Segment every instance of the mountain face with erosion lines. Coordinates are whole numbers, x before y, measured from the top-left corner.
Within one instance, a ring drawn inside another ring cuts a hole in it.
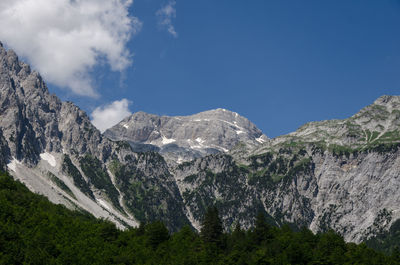
[[[109,219],[121,227],[135,226],[141,221],[162,219],[173,229],[188,223],[179,190],[162,157],[155,153],[143,154],[134,153],[126,142],[112,141],[103,136],[92,124],[88,116],[71,102],[62,102],[54,95],[49,94],[47,87],[40,75],[18,59],[17,55],[11,50],[6,50],[1,44],[0,49],[0,126],[1,130],[0,147],[3,151],[0,161],[3,168],[7,168],[14,177],[24,183],[33,191],[47,196],[52,202],[64,204],[68,207],[87,211],[98,217]],[[124,178],[116,178],[115,173],[124,172]]]
[[[247,119],[234,112],[223,109],[217,109],[199,113],[191,116],[178,116],[174,117],[164,116],[159,116],[142,112],[138,112],[125,119],[113,127],[105,131],[104,135],[111,139],[128,141],[134,150],[139,152],[152,151],[159,152],[167,161],[179,163],[212,154],[226,152],[230,150],[240,143],[250,146],[257,146],[261,143],[266,143],[268,139],[256,126]]]
[[[222,109],[212,110],[189,116],[168,117],[137,112],[102,134],[94,127],[86,114],[71,102],[64,102],[50,94],[42,77],[19,59],[15,52],[5,49],[0,43],[0,167],[25,184],[30,190],[47,196],[51,202],[63,204],[72,209],[90,212],[96,217],[109,219],[122,229],[143,222],[161,220],[173,231],[188,223],[198,229],[207,206],[214,205],[218,208],[225,228],[230,229],[237,221],[245,228],[250,227],[258,212],[266,212],[271,223],[278,225],[288,222],[297,227],[307,226],[314,232],[334,229],[349,241],[360,242],[389,230],[400,218],[400,96],[383,96],[348,119],[307,123],[293,133],[269,139],[251,122],[237,113]]]

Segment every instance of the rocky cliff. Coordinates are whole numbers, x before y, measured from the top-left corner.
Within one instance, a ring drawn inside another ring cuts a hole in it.
[[[135,151],[152,151],[159,152],[167,161],[175,164],[212,154],[226,152],[234,147],[239,143],[251,146],[257,146],[261,143],[267,142],[268,138],[252,123],[247,119],[234,112],[223,109],[217,109],[199,113],[191,116],[178,116],[174,117],[164,116],[159,116],[142,112],[138,112],[125,119],[113,127],[105,131],[104,135],[114,140],[124,140],[129,142]]]
[[[400,127],[400,96],[383,96],[348,119],[308,123],[292,133],[269,140],[248,120],[235,113],[220,109],[184,117],[163,117],[137,112],[106,133],[112,140],[100,133],[91,123],[86,114],[71,102],[63,102],[49,92],[40,75],[21,62],[13,51],[7,50],[0,45],[0,167],[7,170],[34,191],[45,195],[52,201],[73,208],[90,212],[96,216],[109,219],[121,227],[136,225],[140,222],[162,219],[172,231],[188,223],[198,228],[206,207],[214,203],[219,209],[226,229],[238,222],[249,228],[257,212],[262,211],[269,215],[269,220],[277,225],[287,222],[297,226],[308,226],[315,232],[333,228],[350,241],[359,242],[388,229],[400,218]]]
[[[162,219],[169,222],[169,227],[173,229],[187,223],[181,198],[173,178],[166,168],[166,163],[155,154],[143,156],[133,152],[127,143],[108,140],[92,125],[87,115],[71,102],[62,102],[55,95],[51,95],[40,75],[18,59],[17,55],[12,50],[8,51],[0,44],[0,126],[1,130],[0,147],[3,152],[0,161],[3,168],[7,167],[12,175],[23,182],[33,191],[46,195],[52,202],[64,204],[71,208],[82,209],[92,213],[96,216],[110,219],[122,227],[137,225],[139,221]],[[116,179],[113,172],[116,166],[132,169],[124,172],[124,178]],[[148,190],[157,190],[153,195],[155,199],[151,200],[142,198]],[[136,197],[131,199],[132,188]],[[133,181],[139,181],[134,187]],[[138,215],[138,207],[142,208]],[[137,202],[141,195],[141,201]]]

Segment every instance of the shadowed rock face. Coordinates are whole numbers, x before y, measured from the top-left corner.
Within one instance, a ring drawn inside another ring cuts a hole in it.
[[[102,135],[91,123],[86,114],[71,102],[62,102],[55,95],[50,95],[42,78],[27,65],[21,62],[13,51],[6,51],[0,43],[0,168],[9,170],[13,177],[22,181],[33,191],[47,196],[52,202],[61,203],[73,209],[83,209],[98,217],[110,219],[120,227],[136,225],[140,222],[163,220],[172,231],[190,223],[198,229],[207,206],[216,204],[226,229],[238,221],[244,228],[251,226],[258,212],[265,211],[272,222],[279,225],[286,222],[309,227],[315,232],[332,228],[343,235],[346,240],[357,242],[388,229],[400,216],[400,96],[383,96],[348,119],[307,123],[293,133],[268,140],[251,122],[235,113],[220,109],[200,113],[192,116],[172,117],[159,116],[138,112],[105,133],[111,138],[130,141],[113,141]],[[169,159],[176,163],[166,163],[165,158]]]
[[[250,146],[256,146],[269,140],[252,122],[234,112],[223,109],[217,109],[199,113],[191,116],[178,116],[174,117],[164,116],[159,116],[142,112],[138,112],[125,119],[110,129],[106,130],[104,135],[114,140],[125,140],[130,142],[133,148],[138,151],[142,148],[147,147],[159,152],[169,161],[174,161],[178,163],[211,154],[228,151],[240,143]]]

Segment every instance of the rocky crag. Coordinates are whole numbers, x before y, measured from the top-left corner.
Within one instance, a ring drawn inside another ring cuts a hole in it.
[[[172,231],[188,223],[198,229],[206,207],[214,203],[218,207],[227,230],[237,222],[248,228],[258,211],[263,211],[269,215],[271,222],[279,225],[287,221],[297,226],[306,226],[317,232],[332,228],[342,234],[348,241],[359,242],[388,229],[400,218],[400,96],[383,96],[348,119],[308,123],[291,134],[269,139],[248,120],[233,112],[220,109],[183,117],[163,117],[142,113],[136,113],[102,135],[91,123],[86,114],[72,103],[60,101],[55,95],[50,95],[40,75],[21,62],[13,51],[7,50],[0,45],[0,167],[7,170],[34,191],[46,195],[52,202],[64,204],[68,207],[87,211],[98,217],[107,218],[121,227],[136,225],[140,222],[162,219]]]
[[[199,113],[191,116],[177,116],[173,117],[165,116],[159,116],[142,112],[138,112],[125,119],[113,127],[105,131],[104,135],[111,139],[128,141],[134,150],[139,152],[152,151],[159,152],[166,160],[172,164],[180,163],[213,154],[230,151],[236,144],[241,143],[250,146],[257,146],[261,143],[266,143],[268,139],[256,126],[247,119],[234,112],[223,109],[217,109]]]
[[[49,94],[47,87],[40,75],[18,59],[16,54],[0,45],[0,128],[1,168],[7,168],[13,176],[23,182],[33,191],[47,196],[52,202],[64,204],[69,207],[88,211],[96,216],[109,219],[121,227],[137,225],[141,221],[160,219],[166,221],[171,230],[188,222],[178,188],[163,159],[156,153],[145,155],[132,152],[131,147],[125,142],[112,141],[106,138],[92,125],[88,116],[71,102],[62,102],[54,95]],[[124,168],[124,178],[115,178],[115,174]]]

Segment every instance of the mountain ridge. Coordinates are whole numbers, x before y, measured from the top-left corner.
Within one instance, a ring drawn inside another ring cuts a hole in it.
[[[332,229],[340,233],[347,241],[360,242],[389,229],[400,217],[400,166],[400,135],[400,97],[383,96],[348,119],[308,123],[293,133],[259,143],[256,139],[264,134],[244,118],[236,117],[236,113],[220,110],[200,114],[187,122],[192,125],[185,131],[174,126],[187,121],[156,116],[151,116],[153,120],[146,120],[145,114],[136,114],[136,118],[144,125],[143,133],[134,135],[156,146],[164,141],[175,152],[180,149],[172,146],[178,139],[191,140],[199,139],[213,141],[209,134],[215,131],[227,137],[213,139],[218,145],[228,143],[228,152],[223,151],[198,156],[181,163],[170,163],[165,153],[153,151],[135,152],[131,142],[110,140],[92,125],[87,115],[71,102],[63,102],[54,95],[50,95],[43,79],[26,64],[19,61],[17,54],[0,47],[0,166],[7,169],[15,179],[22,181],[30,190],[47,196],[52,202],[64,204],[70,208],[86,210],[97,217],[109,219],[122,228],[137,225],[141,222],[161,220],[174,232],[187,223],[198,229],[206,208],[211,205],[216,205],[220,212],[222,221],[227,230],[237,223],[249,228],[258,212],[265,212],[277,226],[288,222],[299,227],[307,226],[315,233]],[[158,136],[153,134],[156,125],[165,126]],[[228,123],[219,121],[220,115],[229,117]],[[249,131],[239,134],[240,127]],[[238,141],[245,135],[249,141]],[[200,127],[195,119],[203,120]]]
[[[210,154],[222,152],[227,152],[240,142],[244,143],[251,146],[255,146],[269,140],[256,126],[247,119],[234,112],[219,108],[219,109],[210,110],[186,116],[160,116],[139,111],[124,119],[120,123],[105,131],[104,135],[113,140],[124,140],[130,142],[134,150],[141,151],[156,151],[163,155],[166,160],[179,163]]]
[[[144,171],[153,161],[143,161],[139,155],[133,152],[128,144],[112,141],[104,137],[92,124],[87,114],[71,102],[63,102],[54,95],[50,95],[46,85],[39,74],[33,71],[24,63],[20,62],[14,51],[0,48],[0,125],[5,141],[4,145],[11,151],[2,153],[2,160],[8,163],[1,166],[8,169],[14,177],[22,182],[35,192],[46,195],[52,202],[64,204],[71,208],[81,208],[99,217],[110,219],[121,227],[138,225],[139,221],[132,214],[123,200],[124,196],[119,190],[122,183],[118,185],[108,167],[112,161],[117,160],[124,164],[134,165],[137,173],[142,178],[147,175]],[[162,186],[161,181],[168,181],[162,190],[165,195],[147,203],[146,213],[157,219],[162,215],[165,220],[170,219],[170,227],[174,229],[175,223],[187,223],[181,203],[179,192],[170,175],[164,173],[165,179],[152,179],[153,185]],[[176,205],[169,204],[165,205],[166,209],[173,207],[178,210],[168,210],[165,214],[163,209],[157,209],[163,200],[171,200],[176,201]],[[145,187],[140,187],[140,191]]]

